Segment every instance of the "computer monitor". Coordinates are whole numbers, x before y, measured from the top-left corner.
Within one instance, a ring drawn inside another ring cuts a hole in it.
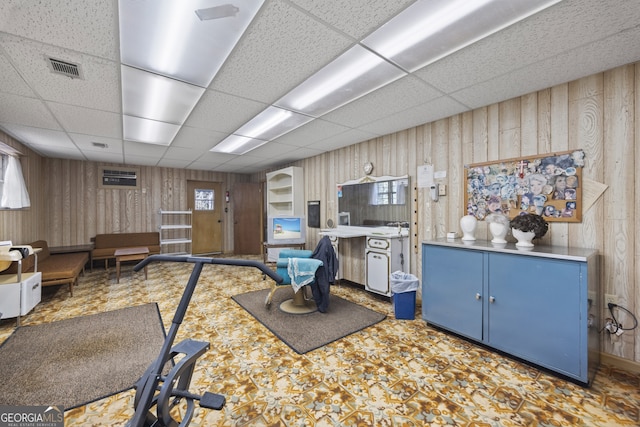
[[[268,218],[267,242],[270,244],[304,244],[306,241],[306,231],[305,216],[273,216]]]

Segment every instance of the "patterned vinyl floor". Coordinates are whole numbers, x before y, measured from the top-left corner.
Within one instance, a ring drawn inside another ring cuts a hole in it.
[[[226,395],[227,403],[221,412],[197,408],[191,426],[522,426],[564,426],[568,427],[640,426],[640,375],[601,365],[592,387],[585,388],[429,327],[417,315],[415,320],[395,320],[391,303],[350,286],[338,285],[332,288],[333,293],[388,315],[387,320],[304,355],[296,354],[231,299],[232,295],[270,286],[254,268],[206,265],[176,342],[186,337],[211,342],[211,348],[199,361],[191,386],[192,392],[210,391]],[[25,326],[151,302],[158,302],[165,326],[169,326],[190,271],[190,264],[157,263],[149,266],[149,280],[126,265],[119,284],[115,283],[115,270],[98,267],[81,278],[72,298],[66,287],[44,288],[42,302],[22,321]],[[65,412],[65,426],[123,426],[133,413],[133,392],[126,392]],[[0,343],[14,331],[15,320],[0,321]]]

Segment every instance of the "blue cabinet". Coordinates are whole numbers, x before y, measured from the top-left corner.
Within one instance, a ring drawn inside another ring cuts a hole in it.
[[[488,242],[477,241],[470,245],[455,241],[423,242],[423,296],[423,317],[427,322],[458,334],[542,367],[549,369],[586,384],[592,379],[599,362],[599,312],[597,308],[601,306],[597,282],[597,251],[546,247],[537,247],[530,251],[521,251],[513,245],[494,247]]]
[[[480,252],[460,250],[452,248],[429,246],[426,250],[429,256],[424,256],[425,252],[423,247],[423,299],[422,304],[423,318],[429,322],[449,329],[457,333],[476,340],[483,340],[483,304],[480,298],[483,292],[485,279],[484,264],[484,254]],[[425,280],[425,272],[428,272],[428,280]]]

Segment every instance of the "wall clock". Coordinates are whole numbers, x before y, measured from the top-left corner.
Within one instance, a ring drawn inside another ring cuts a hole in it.
[[[365,174],[368,175],[372,173],[373,169],[373,164],[370,162],[366,162],[363,167],[364,171]]]

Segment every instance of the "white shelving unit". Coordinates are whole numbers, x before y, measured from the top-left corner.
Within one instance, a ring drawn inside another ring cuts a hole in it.
[[[304,180],[303,169],[300,167],[290,167],[272,172],[266,174],[267,186],[267,216],[290,215],[304,215],[305,210],[304,201]]]
[[[159,210],[160,220],[160,243],[163,254],[170,253],[183,253],[190,254],[192,241],[192,210],[182,211],[175,211]]]
[[[266,174],[266,180],[267,216],[304,215],[305,211],[304,198],[304,179],[303,168],[293,166],[274,171]],[[264,242],[268,261],[275,262],[281,249],[285,247],[281,245],[270,245]]]

